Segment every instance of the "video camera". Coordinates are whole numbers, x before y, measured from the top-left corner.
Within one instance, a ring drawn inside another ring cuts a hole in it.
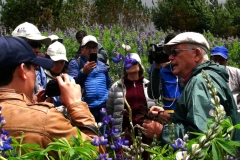
[[[163,48],[163,44],[161,43],[151,43],[148,48],[149,48],[148,51],[149,51],[148,58],[149,63],[152,64],[154,60],[157,63],[162,63],[167,62],[169,61],[168,57],[170,56],[164,52]]]

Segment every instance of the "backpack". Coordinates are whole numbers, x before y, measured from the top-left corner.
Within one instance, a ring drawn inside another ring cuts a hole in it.
[[[179,80],[179,78],[172,73],[172,70],[170,64],[169,64],[164,67],[160,69],[160,73],[162,85],[162,101],[164,105],[164,109],[167,110],[168,113],[173,113],[176,103],[177,99],[180,97],[181,93],[181,86]]]

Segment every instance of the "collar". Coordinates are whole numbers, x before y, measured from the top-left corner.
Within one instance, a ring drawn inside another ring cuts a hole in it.
[[[183,80],[184,84],[188,84],[187,83],[189,79],[192,74],[192,70]]]
[[[14,89],[4,88],[0,88],[0,100],[7,99],[11,99],[23,101],[27,103],[27,104],[31,104],[32,103],[30,98],[28,97],[23,93],[17,93]]]

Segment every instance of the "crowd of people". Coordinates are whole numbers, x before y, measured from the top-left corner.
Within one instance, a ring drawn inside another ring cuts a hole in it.
[[[215,108],[211,101],[211,97],[208,91],[207,85],[201,73],[202,69],[210,76],[214,86],[217,90],[220,103],[224,108],[227,116],[231,117],[233,124],[240,123],[240,88],[240,69],[227,66],[228,54],[228,49],[222,46],[217,46],[211,49],[206,39],[202,34],[194,32],[187,32],[168,35],[164,42],[162,55],[165,60],[163,61],[159,55],[155,57],[149,77],[144,77],[145,70],[138,53],[129,53],[124,64],[122,77],[112,84],[109,73],[108,56],[107,52],[94,36],[88,35],[86,31],[82,30],[76,33],[76,39],[80,45],[76,53],[75,59],[68,61],[66,50],[62,39],[55,35],[42,36],[37,27],[31,23],[25,22],[16,27],[10,36],[0,36],[0,92],[0,106],[2,106],[2,114],[7,122],[4,128],[9,131],[10,135],[19,139],[24,131],[24,143],[35,143],[44,148],[56,138],[65,138],[70,139],[72,135],[77,136],[77,127],[81,130],[83,140],[91,139],[105,133],[105,128],[98,128],[95,123],[101,122],[104,117],[100,112],[101,108],[106,108],[107,113],[114,118],[113,126],[121,132],[130,133],[129,111],[127,113],[127,105],[131,106],[133,125],[141,125],[140,130],[136,129],[135,133],[143,132],[143,143],[150,143],[155,135],[163,144],[170,143],[170,128],[168,123],[162,123],[153,119],[148,119],[145,115],[150,114],[170,122],[174,123],[174,139],[181,138],[188,132],[204,132],[209,118],[209,111]],[[236,129],[232,139],[240,141],[240,132]],[[43,57],[39,56],[43,44],[47,48]],[[143,155],[144,160],[150,159],[146,151]],[[102,154],[106,150],[100,146],[99,150]],[[45,94],[50,89],[53,93],[49,96]],[[130,136],[126,134],[125,138],[131,142]],[[163,107],[157,106],[159,101],[163,103]],[[58,88],[51,88],[54,82]],[[209,51],[211,55],[209,61],[208,56]],[[59,93],[54,91],[59,88]],[[58,156],[52,153],[54,157]]]

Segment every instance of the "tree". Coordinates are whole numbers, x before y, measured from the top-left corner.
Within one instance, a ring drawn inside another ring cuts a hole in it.
[[[137,30],[143,26],[149,24],[150,20],[149,16],[150,16],[149,8],[148,7],[143,5],[141,1],[142,0],[96,0],[95,3],[97,15],[96,20],[99,24],[110,25],[118,24],[119,25],[129,28],[133,28],[133,27]]]
[[[29,22],[34,24],[38,26],[44,26],[50,28],[54,27],[54,24],[59,20],[58,18],[60,14],[59,10],[60,11],[62,6],[63,0],[43,0],[45,1],[37,0],[6,0],[5,2],[1,1],[0,5],[2,8],[1,12],[0,10],[1,16],[1,21],[2,25],[6,27],[7,29],[11,28],[15,28],[18,25],[24,22]]]
[[[232,24],[230,30],[231,31],[233,31],[232,35],[235,35],[240,36],[240,1],[238,0],[227,0],[225,4],[224,5],[227,11],[231,16],[227,18],[230,18],[232,22]],[[229,20],[225,18],[224,17],[223,21]]]
[[[211,30],[213,26],[213,16],[211,12],[209,4],[204,0],[184,0],[186,1],[180,0],[159,0],[157,4],[157,6],[152,7],[152,21],[153,21],[156,28],[159,29],[161,28],[166,31],[167,29],[171,27],[175,31],[179,30],[183,31],[185,30],[190,31],[203,32],[203,29],[207,30]]]

